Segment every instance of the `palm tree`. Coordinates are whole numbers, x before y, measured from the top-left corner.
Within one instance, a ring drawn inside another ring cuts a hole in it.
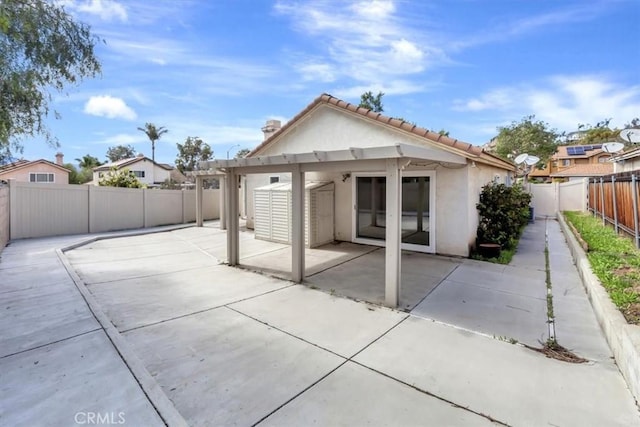
[[[88,154],[86,156],[85,154],[82,158],[78,158],[74,159],[78,162],[80,168],[90,170],[103,164],[95,157]]]
[[[161,126],[162,127],[157,127],[153,124],[147,122],[144,127],[138,127],[137,129],[145,133],[151,142],[152,146],[152,160],[155,164],[155,142],[160,139],[162,135],[166,134],[168,131],[165,127]]]

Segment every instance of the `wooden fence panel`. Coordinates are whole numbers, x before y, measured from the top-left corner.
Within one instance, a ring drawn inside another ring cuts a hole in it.
[[[635,174],[621,174],[600,178],[590,179],[588,192],[589,196],[588,206],[590,211],[603,219],[603,223],[612,225],[618,232],[623,232],[634,238],[636,246],[640,248],[639,214],[640,210],[640,189],[638,178]]]

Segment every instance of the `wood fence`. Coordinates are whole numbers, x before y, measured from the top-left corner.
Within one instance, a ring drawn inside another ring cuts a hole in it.
[[[617,233],[621,231],[628,234],[634,239],[636,247],[640,248],[640,231],[639,227],[640,195],[639,176],[635,173],[623,173],[610,176],[590,179],[588,189],[588,209],[596,215],[601,216],[603,223],[612,225]]]

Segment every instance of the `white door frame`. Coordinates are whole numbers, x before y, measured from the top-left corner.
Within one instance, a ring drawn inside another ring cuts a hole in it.
[[[402,249],[426,253],[436,253],[436,170],[413,170],[411,171],[402,171],[402,177],[429,177],[429,240],[430,244],[428,246],[415,244],[404,243],[400,244]],[[381,240],[358,237],[357,220],[358,211],[357,210],[357,177],[376,177],[385,176],[385,172],[377,172],[375,173],[352,173],[352,242],[362,244],[385,247],[385,240]]]

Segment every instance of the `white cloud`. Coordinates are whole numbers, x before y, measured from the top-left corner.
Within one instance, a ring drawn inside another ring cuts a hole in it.
[[[114,146],[115,145],[124,145],[135,144],[139,143],[148,142],[148,140],[142,133],[138,134],[129,134],[122,133],[106,137],[98,141],[94,141],[93,144],[102,144]]]
[[[305,57],[304,55],[294,67],[305,81],[311,80],[316,72],[315,77],[324,77],[324,82],[330,82],[344,78],[356,81],[358,86],[371,86],[379,82],[410,79],[432,66],[448,61],[443,51],[425,35],[424,22],[419,26],[410,16],[404,17],[397,8],[395,2],[390,0],[374,0],[360,1],[347,7],[319,0],[302,3],[283,0],[275,4],[275,12],[290,18],[292,26],[315,40],[322,59]],[[423,86],[419,84],[404,85],[418,91]],[[319,68],[313,64],[323,64]]]
[[[84,112],[91,115],[110,118],[119,118],[127,120],[134,120],[138,117],[133,109],[126,105],[125,101],[119,98],[106,95],[104,96],[92,96],[87,102],[84,107]]]
[[[89,0],[76,4],[74,8],[80,12],[98,16],[105,21],[110,21],[116,18],[122,21],[126,21],[128,16],[124,6],[114,0]]]
[[[638,115],[640,108],[640,85],[632,86],[623,86],[605,77],[589,75],[566,76],[568,75],[551,77],[534,85],[520,85],[492,90],[478,97],[467,100],[459,100],[455,102],[453,108],[458,111],[485,112],[492,112],[499,117],[498,121],[515,120],[529,114],[535,114],[537,118],[547,122],[552,126],[562,131],[575,130],[579,124],[595,124],[601,120],[611,118],[611,126],[620,127]]]

